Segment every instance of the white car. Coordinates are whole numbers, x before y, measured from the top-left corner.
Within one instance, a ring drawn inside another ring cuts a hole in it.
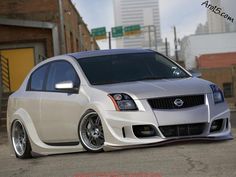
[[[19,90],[11,95],[8,102],[7,125],[9,138],[17,158],[29,158],[33,152],[43,155],[72,152],[77,152],[86,150],[96,152],[144,146],[151,146],[179,140],[190,140],[197,139],[216,140],[231,139],[230,111],[224,99],[222,91],[213,83],[194,77],[187,71],[171,60],[160,54],[150,50],[136,49],[116,49],[75,53],[55,57],[46,60],[37,65],[28,75]]]

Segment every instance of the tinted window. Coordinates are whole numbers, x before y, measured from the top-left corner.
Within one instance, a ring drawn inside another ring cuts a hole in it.
[[[95,85],[108,84],[123,82],[127,82],[143,80],[158,79],[170,79],[179,78],[190,77],[185,71],[180,68],[175,64],[163,56],[153,52],[148,53],[127,54],[104,56],[95,57],[80,59],[78,61],[91,84]]]
[[[51,64],[50,69],[48,76],[48,78],[46,86],[46,90],[49,91],[56,91],[55,86],[55,84],[60,83],[58,82],[69,81],[73,81],[74,84],[79,85],[79,79],[77,74],[73,67],[70,63],[62,61],[58,62],[55,62]]]
[[[30,85],[29,91],[30,90],[35,91],[39,91],[43,90],[43,86],[47,70],[49,65],[45,65],[41,67],[34,72],[33,73],[31,76],[30,82],[29,86]]]

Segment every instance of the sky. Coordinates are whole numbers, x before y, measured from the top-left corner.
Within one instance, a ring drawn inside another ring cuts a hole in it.
[[[206,0],[159,0],[160,8],[161,30],[161,35],[163,39],[167,38],[171,45],[171,54],[174,50],[174,45],[173,41],[174,39],[173,26],[176,26],[177,32],[177,37],[181,39],[185,36],[195,33],[196,28],[199,23],[205,24],[206,20],[207,13],[205,7],[200,5]],[[84,20],[87,24],[89,29],[93,28],[106,26],[108,32],[114,25],[113,0],[72,0],[79,11]],[[102,49],[108,48],[108,43],[105,39],[104,41],[97,42]],[[115,41],[113,41],[112,45],[115,49]],[[226,0],[224,1],[230,1]]]

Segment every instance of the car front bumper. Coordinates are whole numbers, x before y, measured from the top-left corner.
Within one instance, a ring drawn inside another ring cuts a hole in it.
[[[103,119],[103,126],[105,138],[104,149],[106,151],[114,150],[119,149],[124,149],[137,147],[156,146],[180,141],[199,140],[215,141],[220,140],[229,140],[233,138],[231,134],[230,111],[226,103],[223,103],[216,105],[210,101],[211,94],[206,95],[206,104],[199,106],[191,108],[180,110],[152,110],[148,104],[146,100],[141,100],[138,104],[143,106],[138,111],[128,112],[108,111],[104,111],[100,112],[100,115]],[[183,125],[190,124],[196,124],[199,123],[204,123],[204,129],[202,133],[198,135],[179,136],[169,137],[164,136],[162,132],[159,127],[162,126]],[[141,138],[136,137],[133,131],[133,125],[151,125],[155,127],[158,132],[157,136]],[[213,132],[210,131],[212,122],[219,119],[223,119],[222,127],[219,131]],[[125,130],[125,136],[123,135]]]
[[[136,148],[149,147],[156,147],[166,145],[173,143],[182,142],[190,141],[205,142],[222,141],[226,140],[230,140],[234,139],[231,133],[229,133],[224,136],[219,136],[213,137],[215,136],[201,137],[202,136],[196,137],[190,137],[178,138],[164,139],[155,143],[144,144],[128,145],[120,145],[122,146],[106,143],[104,145],[104,151],[112,151],[126,149]]]

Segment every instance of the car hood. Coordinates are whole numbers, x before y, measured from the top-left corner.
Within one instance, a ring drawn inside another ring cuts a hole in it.
[[[142,81],[130,82],[114,84],[95,86],[95,88],[105,92],[108,94],[111,93],[124,93],[128,94],[134,99],[142,99],[159,97],[163,97],[181,95],[191,95],[202,94],[211,93],[210,84],[213,84],[210,82],[202,79],[194,78],[186,78],[182,79],[170,79],[154,80]]]

